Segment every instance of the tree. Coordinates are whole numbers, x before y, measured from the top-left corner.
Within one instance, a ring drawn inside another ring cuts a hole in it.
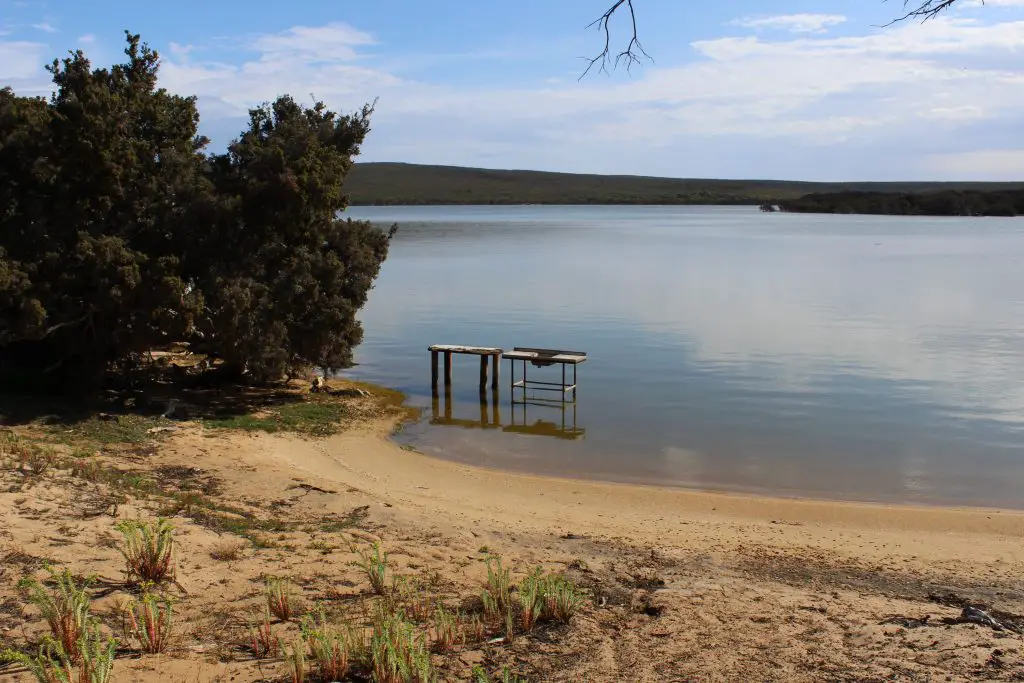
[[[320,104],[303,109],[287,96],[251,111],[249,128],[221,155],[206,154],[194,97],[180,97],[156,86],[160,58],[134,35],[127,34],[126,63],[95,70],[80,50],[49,67],[57,91],[50,99],[19,97],[7,87],[0,97],[0,381],[63,386],[95,387],[109,369],[136,366],[147,351],[172,341],[202,340],[208,349],[254,379],[267,380],[304,364],[338,368],[349,362],[362,333],[355,318],[387,253],[388,236],[366,224],[336,218],[347,205],[342,185],[369,127],[370,107],[351,117],[338,116]]]
[[[624,64],[627,70],[642,61],[651,59],[640,43],[637,25],[637,16],[633,0],[615,0],[605,12],[587,27],[596,29],[603,34],[603,49],[594,57],[587,60],[587,65],[580,79],[596,67],[601,71],[607,71],[609,63],[614,67]],[[894,23],[912,19],[928,20],[953,6],[959,0],[904,0],[902,15],[894,19]],[[612,55],[611,21],[620,13],[626,13],[631,29],[630,36],[625,48]]]

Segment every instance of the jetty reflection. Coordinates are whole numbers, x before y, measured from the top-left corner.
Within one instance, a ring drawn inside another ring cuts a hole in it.
[[[583,438],[586,429],[577,426],[577,405],[575,401],[548,401],[541,399],[511,400],[508,411],[509,421],[503,424],[501,403],[498,391],[481,392],[479,398],[479,414],[478,418],[458,417],[453,415],[454,402],[450,391],[444,391],[443,398],[437,395],[432,396],[430,425],[451,426],[469,429],[500,430],[504,432],[573,440]],[[555,419],[542,419],[538,413]]]

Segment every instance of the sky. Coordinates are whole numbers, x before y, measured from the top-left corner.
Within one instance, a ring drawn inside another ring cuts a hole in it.
[[[0,82],[25,95],[51,92],[45,63],[79,48],[99,67],[121,60],[125,28],[140,34],[162,56],[160,83],[171,91],[198,96],[202,131],[222,150],[244,127],[249,107],[285,94],[348,112],[376,99],[373,128],[359,160],[653,176],[829,180],[1024,180],[1024,0],[962,0],[939,19],[885,25],[900,13],[901,0],[729,0],[702,2],[635,0],[640,41],[651,58],[631,68],[581,76],[587,61],[603,47],[602,35],[586,26],[606,9],[610,0],[295,0],[271,3],[231,0],[141,3],[136,0],[0,0]],[[623,47],[631,36],[626,14],[612,23],[612,47]]]

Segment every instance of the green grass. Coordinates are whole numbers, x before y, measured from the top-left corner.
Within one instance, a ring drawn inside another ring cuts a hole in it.
[[[351,417],[351,408],[342,402],[326,400],[308,400],[282,405],[268,410],[262,415],[251,414],[204,420],[205,427],[216,429],[229,429],[247,431],[258,431],[271,433],[286,432],[293,432],[311,436],[328,436],[339,432],[345,425],[346,419]]]
[[[49,425],[47,430],[56,441],[81,449],[84,442],[101,446],[124,444],[139,444],[159,437],[159,433],[151,434],[148,430],[160,426],[165,426],[169,423],[164,418],[135,415],[117,415],[102,419],[97,416],[67,424]]]

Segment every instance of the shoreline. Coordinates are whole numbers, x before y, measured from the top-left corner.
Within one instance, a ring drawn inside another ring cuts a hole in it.
[[[896,509],[944,510],[1008,513],[1024,516],[1024,498],[1020,508],[950,502],[936,502],[874,499],[838,498],[795,492],[791,494],[779,493],[766,490],[735,488],[724,485],[720,488],[705,487],[698,484],[676,483],[654,483],[643,479],[586,477],[570,473],[533,472],[526,468],[510,469],[467,462],[465,458],[447,457],[443,455],[421,451],[415,443],[403,444],[399,438],[406,424],[417,420],[418,416],[411,416],[397,422],[386,435],[387,441],[403,452],[416,454],[429,459],[493,473],[535,477],[542,480],[568,481],[583,484],[604,484],[618,486],[645,488],[662,491],[675,491],[712,496],[734,496],[783,502],[787,501],[827,505],[831,504],[876,507]],[[362,385],[380,391],[399,391],[360,381]],[[412,411],[423,411],[422,407],[410,406],[403,397],[402,405]]]
[[[846,555],[884,559],[894,554],[909,555],[921,563],[954,559],[979,564],[996,561],[1012,564],[1024,562],[1024,512],[1000,509],[901,505],[795,499],[561,478],[476,467],[402,449],[390,437],[390,427],[380,426],[327,438],[319,448],[319,458],[313,455],[317,448],[298,442],[293,445],[303,456],[289,458],[293,466],[329,480],[343,481],[375,497],[399,502],[404,510],[431,510],[458,526],[478,524],[518,527],[535,533],[584,534],[657,545],[692,545],[695,539],[724,548],[756,542],[758,533],[769,533],[776,544],[815,547]],[[740,524],[746,529],[725,539],[715,532]]]
[[[724,485],[716,488],[693,483],[654,483],[641,478],[594,478],[568,473],[564,474],[533,472],[527,469],[507,469],[502,467],[482,465],[419,450],[414,443],[407,448],[398,440],[396,432],[389,435],[388,439],[403,451],[416,453],[428,458],[498,474],[504,473],[537,478],[654,489],[712,495],[748,497],[769,500],[847,505],[878,506],[893,508],[910,508],[991,512],[1003,512],[1024,514],[1024,498],[1020,508],[1002,506],[964,503],[850,498],[834,498],[823,495],[773,492],[767,489],[731,487]]]

